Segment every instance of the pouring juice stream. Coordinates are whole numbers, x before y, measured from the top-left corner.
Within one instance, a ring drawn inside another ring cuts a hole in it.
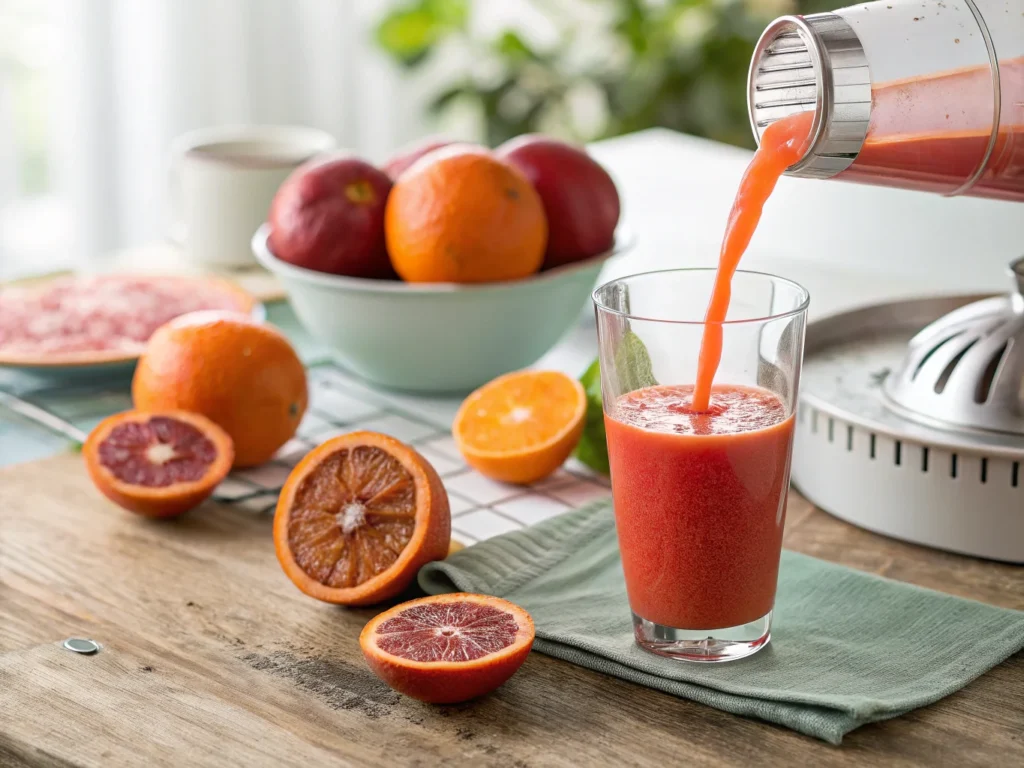
[[[744,174],[730,213],[721,249],[719,263],[712,294],[705,317],[705,322],[691,409],[699,414],[708,411],[713,380],[721,359],[723,334],[721,324],[726,318],[730,301],[732,278],[759,222],[763,208],[785,170],[799,160],[806,150],[814,113],[804,112],[775,122],[766,129],[759,147]]]
[[[1001,88],[1008,100],[993,139],[989,67],[970,67],[875,85],[871,91],[871,117],[864,143],[852,164],[835,178],[941,192],[954,191],[981,166],[983,170],[967,191],[971,194],[1024,201],[1024,103],[1018,100],[1024,92],[1024,56],[1001,62]],[[758,224],[763,207],[781,175],[809,151],[814,112],[806,111],[778,119],[765,129],[759,147],[743,177],[728,220],[712,295],[708,306],[692,405],[693,412],[707,412],[712,384],[722,353],[722,326],[728,312],[731,280]],[[991,153],[984,152],[991,141]]]
[[[712,385],[722,355],[723,325],[729,306],[732,278],[779,177],[804,154],[814,115],[801,113],[777,122],[768,129],[744,176],[730,214],[701,343],[696,386],[649,386],[620,394],[605,416],[617,533],[633,621],[699,633],[751,625],[753,634],[736,654],[752,653],[766,641],[776,587],[787,494],[794,419],[783,399],[766,389],[732,383]]]

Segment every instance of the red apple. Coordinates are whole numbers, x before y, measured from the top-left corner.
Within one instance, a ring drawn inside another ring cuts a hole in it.
[[[580,260],[605,252],[613,246],[615,229],[620,216],[620,201],[613,179],[583,148],[537,134],[527,134],[510,140],[496,150],[497,155],[523,172],[539,192],[547,217],[549,233],[544,269]]]
[[[386,201],[391,188],[391,180],[383,171],[349,154],[312,160],[296,169],[279,188],[272,203],[268,219],[271,229],[268,246],[275,256],[292,264],[321,272],[356,277],[386,279],[395,277],[385,246],[383,221]]]
[[[457,142],[440,136],[430,136],[414,142],[398,150],[383,166],[384,172],[394,180],[421,157],[434,150]]]

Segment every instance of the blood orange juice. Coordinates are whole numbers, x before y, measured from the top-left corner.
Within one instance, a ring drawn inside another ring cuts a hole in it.
[[[707,347],[707,322],[701,318],[709,294],[720,278],[715,269],[684,269],[635,275],[611,281],[595,292],[602,390],[616,528],[636,641],[647,650],[680,659],[718,661],[749,656],[768,642],[778,573],[808,297],[801,286],[778,277],[739,270],[731,276],[727,317],[717,323],[719,348],[714,356],[716,377],[701,408],[695,401],[699,349]]]
[[[714,386],[706,412],[692,410],[693,386],[654,386],[620,395],[605,417],[608,439],[617,531],[630,604],[634,614],[649,622],[668,627],[707,630],[735,627],[757,621],[772,611],[780,556],[794,420],[780,398],[768,390],[743,386]]]
[[[771,276],[737,272],[739,262],[756,229],[764,206],[783,172],[805,154],[812,122],[808,112],[770,124],[741,181],[729,217],[716,271],[682,270],[633,276],[603,286],[595,292],[605,419],[617,529],[636,639],[643,648],[674,657],[718,661],[750,655],[768,642],[780,555],[793,429],[792,417],[802,353],[807,294],[800,286]],[[685,314],[694,305],[707,307],[702,322]],[[737,276],[748,292],[737,302]],[[696,301],[683,293],[698,288]]]

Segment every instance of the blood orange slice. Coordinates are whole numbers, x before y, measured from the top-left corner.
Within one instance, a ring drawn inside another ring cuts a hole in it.
[[[468,593],[454,593],[423,598],[401,604],[377,616],[366,625],[360,636],[360,644],[370,668],[392,688],[413,698],[437,704],[457,703],[489,693],[507,681],[522,665],[531,649],[535,633],[532,619],[526,611],[512,603],[498,598]]]
[[[93,430],[82,449],[90,477],[101,492],[123,508],[149,517],[167,517],[177,515],[197,506],[209,496],[228,473],[234,458],[232,442],[226,432],[211,421],[200,415],[181,411],[153,412],[129,411],[108,417]]]
[[[311,452],[296,466],[283,487],[277,507],[274,524],[275,551],[286,574],[301,591],[322,601],[347,605],[370,605],[397,595],[409,585],[422,565],[447,556],[450,538],[450,516],[448,496],[439,477],[429,462],[412,448],[388,436],[371,432],[355,432],[329,440]]]

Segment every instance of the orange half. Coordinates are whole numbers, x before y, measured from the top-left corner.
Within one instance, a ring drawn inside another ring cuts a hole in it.
[[[526,660],[535,636],[534,622],[524,609],[503,599],[478,594],[454,593],[427,597],[403,603],[377,616],[368,623],[360,635],[360,645],[370,669],[392,688],[413,698],[439,704],[462,702],[488,693],[507,681]]]
[[[223,429],[201,415],[182,411],[145,412],[132,410],[110,416],[95,427],[84,444],[82,451],[87,470],[95,486],[107,497],[125,509],[148,517],[172,517],[196,507],[209,497],[228,474],[234,455],[231,439]]]
[[[488,477],[508,483],[528,484],[548,476],[564,463],[578,442],[582,433],[586,408],[586,396],[581,383],[565,374],[553,371],[520,371],[501,376],[472,393],[462,404],[453,423],[453,438],[467,463]]]
[[[450,517],[448,497],[439,476],[427,460],[409,446],[389,436],[372,432],[355,432],[330,439],[309,453],[294,469],[284,485],[276,509],[273,533],[277,558],[288,577],[304,593],[325,602],[348,605],[374,604],[399,594],[412,582],[422,564],[447,557],[450,539]]]

